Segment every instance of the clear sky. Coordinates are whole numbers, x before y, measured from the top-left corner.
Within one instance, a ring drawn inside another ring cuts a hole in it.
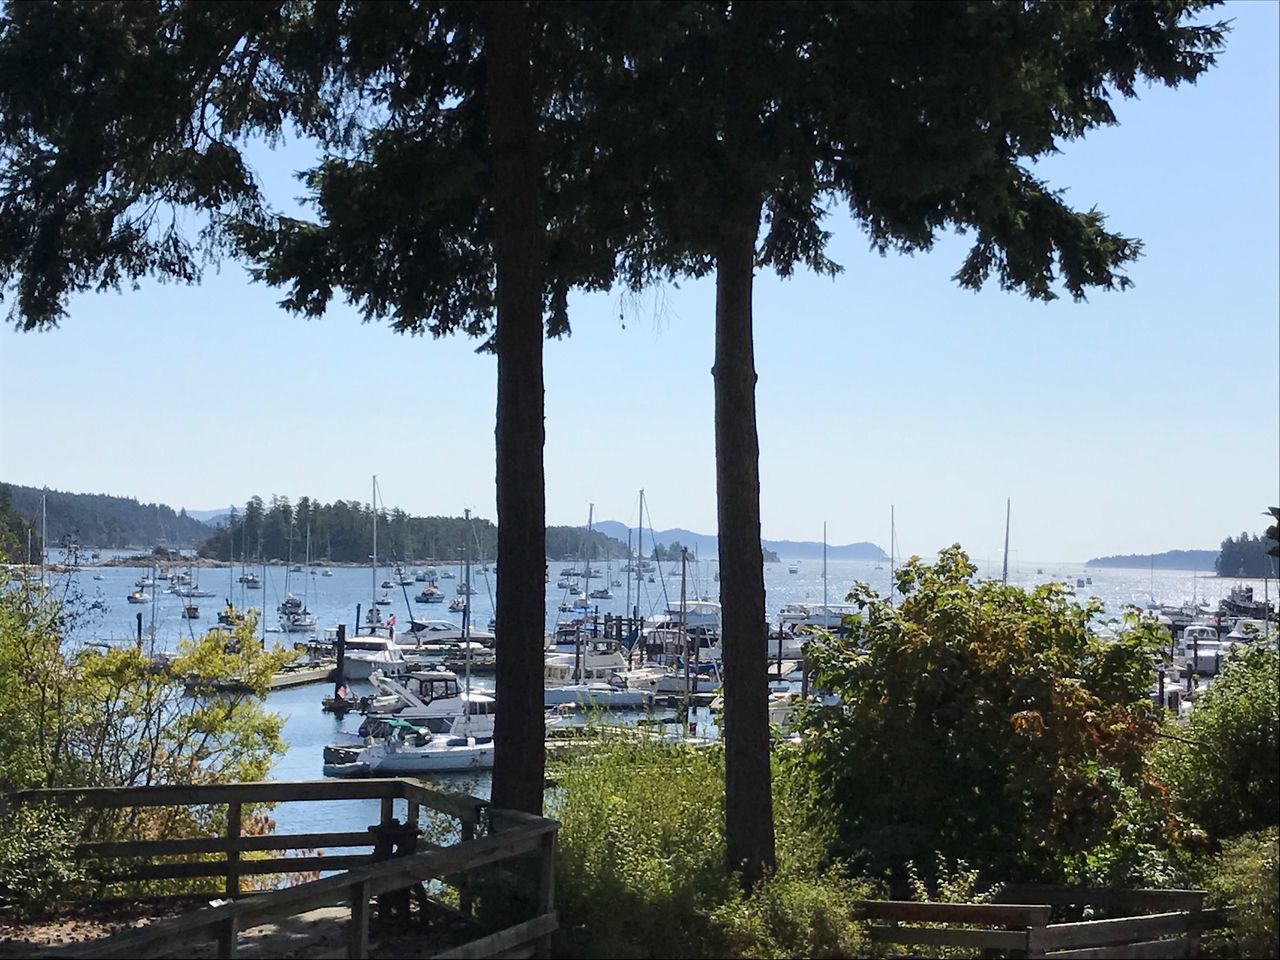
[[[1212,15],[1236,20],[1218,67],[1193,87],[1148,89],[1116,108],[1122,125],[1094,132],[1040,167],[1077,207],[1099,206],[1114,229],[1145,240],[1145,257],[1130,270],[1134,290],[1042,305],[996,289],[967,293],[950,280],[966,248],[963,238],[945,238],[928,256],[880,258],[846,217],[833,215],[831,255],[846,268],[837,278],[758,276],[755,303],[763,531],[770,538],[819,539],[825,519],[832,543],[869,539],[887,546],[890,504],[896,505],[900,549],[927,554],[958,540],[980,558],[999,554],[1006,496],[1013,500],[1012,548],[1021,559],[1081,559],[1101,554],[1215,546],[1223,536],[1264,527],[1261,511],[1280,500],[1280,4],[1232,2]],[[250,283],[242,267],[230,262],[198,288],[146,284],[140,291],[77,297],[62,328],[42,335],[0,331],[0,480],[77,491],[108,492],[198,509],[242,502],[254,493],[368,500],[369,474],[378,473],[385,502],[418,513],[493,513],[495,362],[462,339],[407,338],[359,322],[354,310],[339,304],[320,322],[290,317],[275,306],[280,293]],[[549,523],[583,523],[591,500],[597,517],[635,522],[637,488],[644,487],[655,524],[713,532],[716,518],[712,412],[713,282],[664,288],[637,300],[611,294],[572,302],[573,336],[547,345],[547,515]],[[308,150],[298,147],[258,157],[260,176],[291,194],[290,173],[309,164]]]

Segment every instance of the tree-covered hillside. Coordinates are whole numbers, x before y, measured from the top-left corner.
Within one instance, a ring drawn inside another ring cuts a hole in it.
[[[1222,543],[1221,552],[1215,566],[1216,572],[1222,577],[1275,577],[1279,566],[1273,550],[1276,546],[1274,526],[1262,536],[1242,532],[1238,538],[1227,537]]]
[[[47,531],[51,551],[56,551],[60,545],[72,541],[82,545],[112,548],[149,547],[163,543],[170,547],[194,547],[205,539],[209,531],[208,526],[166,505],[140,502],[132,498],[95,494],[83,494],[10,485],[13,509],[40,528],[41,494],[46,497]]]
[[[40,554],[40,531],[26,518],[13,509],[9,485],[0,484],[0,562],[11,563],[37,562]]]
[[[370,505],[355,501],[321,503],[304,496],[294,504],[287,497],[273,496],[267,501],[255,496],[201,543],[200,555],[215,559],[289,559],[301,562],[306,556],[306,539],[309,528],[312,560],[363,563],[373,554],[373,520]],[[379,508],[377,554],[382,561],[457,560],[469,552],[473,559],[492,561],[496,556],[497,529],[490,520],[474,518],[469,529],[463,517],[415,517],[398,508]],[[547,556],[553,559],[623,557],[626,547],[598,532],[572,527],[547,527]]]

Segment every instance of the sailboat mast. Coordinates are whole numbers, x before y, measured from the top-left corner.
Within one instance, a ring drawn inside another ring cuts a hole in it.
[[[228,547],[228,594],[225,600],[227,604],[231,604],[234,593],[234,536],[233,532],[234,518],[234,507],[232,506],[227,519]]]
[[[311,572],[310,563],[310,524],[308,519],[306,527],[305,558],[304,587],[304,597],[303,610],[306,611],[309,597],[309,585]]]
[[[686,580],[687,556],[687,548],[681,548],[681,583],[680,606],[680,632],[683,647],[684,677],[685,721],[688,724],[689,697],[690,691],[690,648],[687,625]]]
[[[466,596],[462,613],[463,617],[463,639],[466,651],[465,660],[465,685],[466,695],[470,694],[472,652],[471,645],[471,575],[470,544],[464,535],[464,551],[465,565],[464,580]],[[467,528],[470,529],[470,509],[464,509],[464,517]],[[469,711],[469,702],[463,709]],[[467,717],[469,722],[469,713],[465,713]]]
[[[1010,532],[1011,506],[1011,498],[1007,498],[1006,511],[1006,525],[1003,558],[1002,583],[1007,585],[1008,575],[1009,540]]]
[[[373,542],[372,546],[371,595],[371,601],[376,605],[377,593],[377,491],[376,475],[373,475],[372,483],[371,502],[373,513]]]
[[[890,601],[891,607],[894,603],[895,581],[896,539],[896,531],[895,508],[891,503],[891,549],[890,553],[891,565],[890,588]]]
[[[827,554],[827,524],[824,520],[823,529],[823,612],[824,622],[829,621],[829,613],[827,608],[828,600]]]
[[[46,499],[47,495],[42,493],[41,500],[42,534],[40,558],[41,578],[42,589],[45,584],[46,574],[45,570],[47,553],[47,510]]]

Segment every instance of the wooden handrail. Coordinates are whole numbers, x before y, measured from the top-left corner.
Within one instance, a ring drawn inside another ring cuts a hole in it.
[[[333,876],[241,900],[212,906],[136,929],[125,931],[91,944],[80,944],[48,951],[46,956],[71,957],[130,957],[148,955],[157,951],[187,948],[194,942],[226,936],[227,929],[235,931],[323,907],[349,903],[404,888],[420,881],[446,876],[545,848],[544,837],[557,833],[559,823],[539,818],[539,822],[427,852],[380,861]],[[355,902],[357,915],[364,912],[363,906]]]

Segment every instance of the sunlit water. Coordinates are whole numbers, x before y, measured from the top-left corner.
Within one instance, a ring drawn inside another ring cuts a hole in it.
[[[216,595],[195,600],[202,617],[192,623],[181,618],[182,599],[157,591],[154,604],[130,605],[125,598],[145,569],[132,567],[88,568],[72,574],[50,575],[58,594],[70,598],[79,614],[69,643],[114,643],[133,642],[138,612],[150,637],[153,623],[156,650],[175,649],[179,639],[212,625],[226,597],[239,606],[266,606],[267,641],[288,644],[298,637],[270,631],[276,624],[276,608],[287,590],[303,598],[322,626],[355,625],[357,603],[367,609],[374,589],[370,568],[333,568],[332,576],[288,574],[283,566],[266,567],[262,590],[247,590],[234,581],[241,569],[209,568],[197,570],[199,587]],[[1129,603],[1202,601],[1215,605],[1236,584],[1252,584],[1258,597],[1264,596],[1264,582],[1203,576],[1187,571],[1087,569],[1080,563],[1018,562],[1010,567],[1009,582],[1023,586],[1063,580],[1074,586],[1078,577],[1093,579],[1076,594],[1102,600],[1110,616]],[[287,751],[270,773],[274,780],[313,779],[322,776],[322,750],[336,731],[355,731],[361,716],[334,717],[321,711],[320,700],[329,689],[322,684],[271,693],[267,706],[283,717]],[[340,803],[279,805],[274,815],[281,832],[358,829],[378,820],[377,801],[352,801]],[[785,561],[766,565],[767,612],[775,624],[779,609],[786,603],[824,600],[822,561],[802,560],[793,575]],[[827,563],[826,598],[841,603],[853,581],[865,581],[882,593],[888,591],[890,572],[888,562],[834,560]],[[391,595],[392,605],[381,609],[404,624],[410,614],[420,619],[462,620],[443,604],[419,604],[412,600],[425,584],[383,589],[380,584],[390,571],[378,569],[376,593]],[[660,611],[680,596],[680,565],[665,563],[653,583],[632,584],[631,604],[643,615]],[[485,629],[492,615],[496,575],[474,570],[473,624]],[[689,563],[685,590],[690,597],[718,597],[715,562]],[[567,615],[556,608],[571,595],[556,586],[560,571],[573,563],[552,561],[547,592],[546,626]],[[438,778],[445,787],[488,796],[488,774],[450,774]],[[613,600],[593,601],[600,613],[623,614],[627,609],[627,576],[615,567],[609,572],[624,585],[613,589]],[[463,576],[453,567],[455,578],[438,581],[450,600]],[[492,677],[477,677],[472,683],[476,689],[492,690]],[[999,563],[979,569],[979,576],[1000,576]]]

